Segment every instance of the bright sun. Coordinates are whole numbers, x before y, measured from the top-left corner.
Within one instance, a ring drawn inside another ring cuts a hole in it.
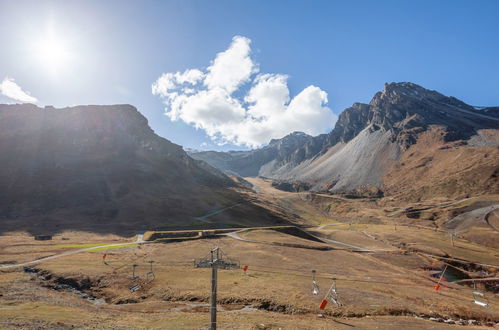
[[[63,40],[60,39],[53,35],[51,35],[39,41],[36,47],[36,55],[39,60],[41,65],[51,73],[56,74],[60,72],[68,64],[69,56],[68,50],[66,45]]]

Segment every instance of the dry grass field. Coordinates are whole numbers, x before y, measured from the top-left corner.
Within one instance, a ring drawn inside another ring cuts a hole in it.
[[[194,268],[193,260],[207,255],[212,248],[219,247],[228,257],[248,266],[246,273],[241,269],[219,270],[218,281],[219,327],[226,329],[444,329],[466,325],[470,328],[482,328],[499,323],[499,297],[479,284],[478,289],[485,293],[490,307],[485,308],[474,304],[471,287],[450,282],[457,273],[450,271],[439,292],[433,289],[438,278],[430,276],[443,268],[446,262],[457,268],[461,265],[450,260],[475,262],[475,268],[468,266],[466,276],[475,276],[478,270],[493,276],[498,276],[499,250],[475,243],[465,238],[455,238],[453,244],[444,231],[432,229],[427,220],[411,219],[397,213],[407,206],[376,207],[376,201],[346,200],[340,197],[321,197],[278,191],[261,179],[251,179],[252,183],[258,185],[258,197],[264,206],[279,212],[288,212],[309,234],[331,240],[321,242],[270,229],[253,229],[209,237],[125,245],[136,240],[112,235],[99,235],[81,232],[65,232],[48,241],[37,241],[23,233],[8,233],[0,237],[0,264],[5,266],[85,248],[89,250],[36,263],[26,272],[20,267],[0,268],[0,329],[69,329],[73,327],[87,329],[206,329],[209,322],[210,269]],[[341,307],[329,302],[321,318],[319,305],[335,277]],[[320,291],[318,295],[312,295],[312,270],[315,270]],[[151,265],[148,261],[153,261],[154,280],[146,284]],[[129,288],[138,283],[142,288],[132,293]],[[133,263],[138,280],[131,279]],[[113,247],[99,247],[107,244],[121,244]]]

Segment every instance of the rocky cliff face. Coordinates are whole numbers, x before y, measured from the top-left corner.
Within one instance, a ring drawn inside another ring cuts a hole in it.
[[[476,134],[479,129],[492,128],[498,128],[497,115],[484,111],[480,111],[453,97],[447,97],[435,91],[431,91],[412,83],[393,83],[385,85],[385,89],[374,96],[370,103],[371,111],[370,123],[393,133],[394,137],[407,147],[415,142],[410,133],[418,133],[433,125],[445,127],[446,132],[445,141],[465,140]]]
[[[197,224],[195,218],[215,208],[230,205],[241,201],[241,196],[231,189],[236,185],[225,174],[203,162],[191,158],[177,145],[156,135],[149,127],[146,119],[131,105],[97,106],[80,106],[61,109],[43,108],[27,105],[0,105],[0,214],[1,231],[25,228],[34,232],[47,230],[56,231],[70,228],[106,232],[129,232],[172,225],[184,227]]]
[[[370,105],[359,103],[354,103],[351,107],[344,110],[340,115],[334,129],[327,137],[327,143],[324,147],[328,148],[335,145],[340,142],[347,143],[360,133],[369,124],[370,116]]]
[[[397,166],[401,159],[406,159],[408,150],[415,144],[422,148],[420,141],[422,135],[428,132],[439,135],[440,140],[433,139],[435,152],[441,148],[472,148],[485,147],[495,149],[499,144],[496,133],[499,128],[499,117],[497,107],[483,108],[475,108],[453,97],[448,97],[412,83],[391,83],[375,95],[369,104],[356,103],[342,112],[333,130],[328,134],[307,138],[302,145],[293,151],[287,149],[285,158],[267,154],[268,161],[252,172],[280,181],[308,183],[312,190],[327,191],[335,193],[355,193],[361,191],[374,191],[376,196],[380,194],[380,189],[400,193],[400,184],[396,190],[389,186],[395,184],[385,177],[389,171],[393,175],[393,168]],[[474,162],[474,173],[479,173],[482,162]],[[487,190],[496,185],[489,182],[480,186]],[[474,150],[480,154],[490,153],[491,150]],[[488,166],[499,166],[497,160],[494,165],[487,161]],[[234,165],[231,170],[237,173],[239,168]],[[256,155],[259,150],[248,152]],[[411,176],[411,172],[406,172],[406,176]],[[495,179],[492,175],[489,181]],[[476,191],[482,189],[477,186]]]

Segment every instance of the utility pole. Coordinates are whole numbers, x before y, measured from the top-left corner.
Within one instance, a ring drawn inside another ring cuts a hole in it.
[[[135,264],[132,264],[132,275],[131,279],[133,280],[137,279],[137,276],[135,274],[135,268],[139,265]]]
[[[240,269],[240,264],[237,260],[228,258],[218,247],[211,250],[209,254],[204,258],[194,260],[194,267],[199,268],[211,268],[211,283],[210,306],[210,330],[216,330],[217,324],[217,271],[219,268],[228,270],[231,269]],[[245,266],[244,270],[247,270],[247,266]]]
[[[153,273],[153,266],[152,266],[155,261],[151,260],[149,260],[148,263],[150,263],[150,272]]]
[[[150,260],[147,262],[150,263],[150,270],[146,275],[146,283],[144,284],[148,284],[155,280],[155,276],[153,270],[153,263],[156,261]]]
[[[217,326],[217,301],[216,303],[217,297],[217,265],[219,258],[219,248],[216,248],[211,251],[211,285],[210,308],[210,330],[216,330]]]

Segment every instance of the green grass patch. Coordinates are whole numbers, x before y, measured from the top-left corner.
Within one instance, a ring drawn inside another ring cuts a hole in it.
[[[114,249],[118,249],[126,247],[135,247],[139,245],[136,243],[132,243],[134,244],[125,244],[113,246],[108,246],[92,249],[87,252],[98,252],[110,250]]]
[[[110,243],[87,243],[85,244],[66,244],[56,245],[52,247],[55,248],[78,248],[78,249],[104,245],[107,244],[112,244]]]
[[[91,249],[86,252],[98,252],[115,249],[119,249],[125,247],[134,247],[138,245],[139,244],[133,243],[135,244],[127,244],[127,243],[115,245],[116,246],[106,246],[100,247],[103,245],[112,244],[114,243],[89,243],[85,244],[69,244],[57,245],[53,247],[56,248],[65,249],[69,248],[80,249],[96,247],[95,249]]]

